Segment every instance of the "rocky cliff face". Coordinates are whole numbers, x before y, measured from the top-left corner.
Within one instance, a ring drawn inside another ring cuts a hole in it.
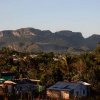
[[[0,34],[0,48],[4,47],[8,47],[12,49],[14,49],[20,51],[62,51],[62,52],[67,50],[68,48],[72,47],[78,49],[82,48],[80,47],[85,47],[91,49],[95,48],[97,43],[100,42],[100,35],[93,35],[87,38],[84,38],[80,32],[65,31],[61,31],[53,33],[51,31],[47,30],[43,30],[43,31],[38,29],[30,28],[20,28],[22,29],[14,30],[9,30],[1,31]]]

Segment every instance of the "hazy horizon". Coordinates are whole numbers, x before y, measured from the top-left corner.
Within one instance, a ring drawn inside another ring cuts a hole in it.
[[[100,15],[100,0],[40,0],[42,1],[38,0],[1,0],[0,3],[0,31],[5,30],[17,30],[15,29],[30,27],[42,30],[49,30],[53,32],[59,31],[62,30],[69,30],[75,32],[81,32],[84,37],[88,37],[92,35],[93,34],[99,34],[100,36],[100,27],[99,29],[100,23],[100,19],[99,21]]]

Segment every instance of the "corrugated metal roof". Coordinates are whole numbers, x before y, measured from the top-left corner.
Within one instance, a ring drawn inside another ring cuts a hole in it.
[[[56,84],[48,88],[48,89],[52,89],[55,90],[53,89],[58,90],[66,90],[70,91],[76,87],[76,84],[75,83],[67,82],[57,82]]]
[[[83,82],[79,83],[81,82],[58,82],[52,86],[47,89],[52,90],[63,90],[70,91],[74,89],[79,85],[86,85],[82,83],[85,83]]]
[[[84,85],[92,85],[86,82],[80,81],[77,83],[80,83]]]

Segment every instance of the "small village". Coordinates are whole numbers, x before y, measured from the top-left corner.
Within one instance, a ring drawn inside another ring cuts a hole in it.
[[[1,72],[0,87],[0,100],[51,100],[55,99],[60,100],[68,100],[72,98],[73,100],[75,97],[75,100],[78,98],[86,97],[91,95],[91,84],[84,82],[80,81],[76,82],[60,81],[53,85],[48,88],[47,88],[44,86],[40,84],[40,80],[29,79],[27,78],[14,79],[15,76],[14,73],[7,72],[3,72],[2,74]]]
[[[94,79],[90,78],[92,74],[84,72],[86,73],[83,74],[84,70],[82,69],[81,69],[84,64],[83,65],[79,63],[78,62],[78,67],[81,66],[80,68],[80,69],[75,70],[75,63],[77,64],[77,62],[75,62],[79,58],[74,57],[74,55],[69,55],[65,56],[65,54],[53,54],[52,52],[50,53],[24,53],[18,52],[4,48],[4,49],[0,51],[0,68],[1,66],[0,73],[0,100],[86,100],[99,100],[99,87],[98,89],[95,87],[98,87],[98,80],[95,86],[95,83],[93,86]],[[97,61],[97,67],[99,63],[98,55],[96,55],[93,60]],[[92,62],[91,57],[92,53],[89,53],[88,56]],[[89,79],[88,77],[83,77],[86,75],[90,75]],[[98,99],[93,99],[95,98],[95,94],[97,95],[96,98]],[[98,76],[94,76],[95,80],[97,77]],[[77,55],[78,57],[81,55]],[[73,65],[74,63],[74,67]]]

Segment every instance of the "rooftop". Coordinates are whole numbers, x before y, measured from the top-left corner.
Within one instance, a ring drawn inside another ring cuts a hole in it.
[[[75,86],[82,85],[89,85],[91,84],[84,82],[80,81],[78,82],[58,82],[52,86],[47,89],[52,90],[65,90],[70,91],[74,89],[75,88],[77,87]]]

